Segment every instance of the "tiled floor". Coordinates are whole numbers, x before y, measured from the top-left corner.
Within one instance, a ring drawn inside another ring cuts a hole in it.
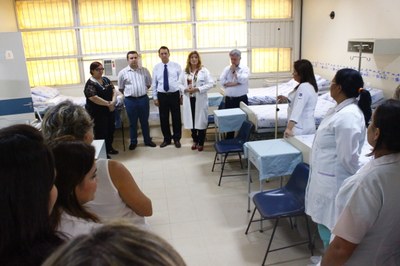
[[[264,233],[259,233],[259,223],[253,224],[248,235],[244,234],[250,215],[247,211],[247,176],[224,177],[220,187],[218,186],[219,170],[218,165],[215,172],[211,172],[212,163],[215,153],[213,147],[213,134],[209,135],[210,140],[206,142],[204,152],[192,151],[190,148],[192,144],[189,131],[183,131],[182,148],[178,149],[171,145],[164,148],[155,148],[145,147],[141,138],[136,150],[123,152],[121,134],[118,129],[115,134],[114,147],[120,150],[120,154],[112,157],[126,165],[134,175],[135,179],[144,192],[153,200],[153,216],[147,219],[153,231],[167,240],[178,250],[189,266],[254,265],[260,265],[265,252],[272,227],[272,223],[268,221],[264,222]],[[310,265],[310,254],[306,244],[280,251],[269,253],[267,261],[267,265]],[[277,246],[304,238],[306,233],[303,221],[299,219],[298,224],[298,230],[291,230],[287,221],[282,221],[273,243]],[[162,135],[158,126],[152,126],[151,131],[153,141],[159,145],[162,141]],[[270,188],[278,186],[278,181],[267,182],[265,187]],[[239,166],[232,163],[234,169],[229,169],[245,173]],[[317,238],[316,243],[317,247],[316,254],[320,254],[320,242]],[[128,130],[125,134],[127,147],[129,145]]]

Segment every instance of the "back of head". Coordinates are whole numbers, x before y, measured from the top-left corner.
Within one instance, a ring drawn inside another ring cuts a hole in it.
[[[142,230],[129,223],[122,223],[120,222],[102,226],[94,231],[90,235],[86,235],[76,238],[64,246],[52,255],[43,265],[46,266],[52,265],[65,266],[69,265],[78,266],[96,266],[123,265],[150,266],[154,265],[165,266],[184,266],[185,264],[182,258],[173,247],[161,238],[150,232]]]
[[[372,100],[369,91],[363,89],[364,83],[363,79],[360,73],[353,69],[344,68],[339,70],[336,74],[334,79],[336,84],[340,85],[344,94],[345,94],[347,98],[354,98],[359,97],[358,104],[359,107],[362,111],[364,115],[365,120],[365,124],[368,125],[370,119],[372,114],[371,106]]]
[[[70,101],[64,101],[53,107],[48,110],[45,115],[42,122],[42,131],[46,142],[52,143],[56,139],[66,135],[70,135],[74,137],[78,140],[84,140],[85,134],[90,131],[93,127],[93,122],[90,116],[84,108],[78,105],[74,104]]]
[[[294,68],[295,70],[301,78],[301,82],[299,83],[307,82],[311,84],[314,88],[315,92],[318,92],[318,88],[315,77],[312,64],[311,63],[311,62],[305,59],[301,59],[294,62]]]
[[[93,166],[95,158],[95,151],[94,147],[81,141],[69,140],[61,140],[53,144],[53,152],[55,160],[56,175],[56,179],[55,183],[58,189],[58,196],[52,216],[52,220],[53,226],[57,226],[60,220],[61,209],[73,216],[79,217],[88,220],[98,221],[97,217],[86,211],[82,205],[79,202],[74,189],[82,182],[86,174],[90,171]]]
[[[373,120],[373,126],[380,129],[380,134],[378,138],[375,146],[374,151],[378,149],[384,148],[392,152],[400,152],[400,125],[399,121],[400,115],[400,101],[393,99],[389,99],[377,107],[374,113]]]
[[[48,246],[46,251],[42,251],[40,247],[45,243],[57,239],[53,231],[50,226],[49,217],[50,192],[53,187],[55,177],[53,156],[51,152],[45,144],[42,136],[38,130],[28,125],[14,125],[0,130],[0,167],[1,171],[0,180],[0,255],[2,265],[6,258],[17,256],[21,257],[26,256],[29,252],[32,256],[45,257],[43,253],[48,254],[51,250]]]

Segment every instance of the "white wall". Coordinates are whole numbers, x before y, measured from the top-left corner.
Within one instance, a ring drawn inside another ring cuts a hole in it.
[[[0,27],[0,32],[17,32],[17,27],[14,10],[14,5],[12,0],[0,0],[0,16],[1,20]]]
[[[315,72],[329,79],[332,79],[337,70],[346,67],[358,69],[358,59],[350,59],[351,56],[357,56],[357,53],[351,53],[347,52],[347,44],[349,39],[360,38],[400,38],[399,16],[398,12],[400,9],[400,1],[396,0],[310,0],[304,0],[303,13],[303,27],[302,58],[306,58],[314,63]],[[396,86],[400,84],[400,54],[392,55],[378,55],[365,54],[370,60],[363,59],[361,63],[361,69],[366,85],[370,85],[375,87],[384,89],[386,97],[390,97]],[[335,11],[336,17],[332,20],[329,16],[331,11]]]

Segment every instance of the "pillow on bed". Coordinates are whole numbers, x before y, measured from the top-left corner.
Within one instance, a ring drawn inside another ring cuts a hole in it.
[[[60,94],[58,90],[55,88],[50,87],[46,87],[42,86],[44,87],[35,87],[31,89],[31,93],[34,95],[40,96],[46,98],[51,99],[59,95]]]
[[[35,103],[42,103],[47,102],[48,98],[41,96],[33,94],[31,94],[31,96],[34,104]]]

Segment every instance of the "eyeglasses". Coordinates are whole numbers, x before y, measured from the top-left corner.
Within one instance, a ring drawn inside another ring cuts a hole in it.
[[[94,70],[99,71],[104,71],[104,68],[97,68]]]

